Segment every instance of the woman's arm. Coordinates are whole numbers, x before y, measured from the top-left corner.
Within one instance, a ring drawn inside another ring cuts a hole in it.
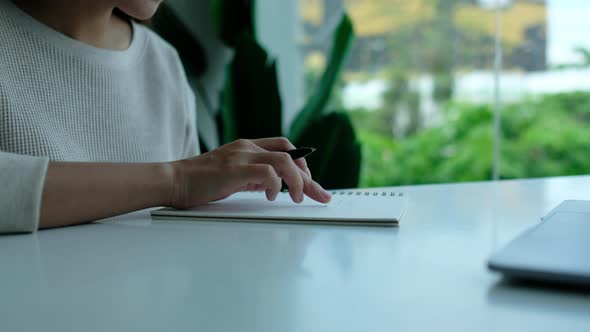
[[[13,233],[34,232],[38,227],[39,215],[44,181],[46,176],[48,164],[48,158],[28,156],[4,152],[0,151],[0,234],[5,233]]]
[[[234,193],[248,190],[265,191],[268,200],[274,200],[281,189],[281,178],[289,187],[289,194],[296,203],[302,202],[304,195],[324,203],[329,202],[331,197],[321,186],[312,180],[304,159],[294,161],[284,152],[293,148],[292,144],[283,137],[257,140],[241,140],[228,144],[206,154],[189,159],[168,163],[136,164],[94,163],[64,163],[54,162],[49,164],[42,196],[40,220],[39,228],[48,228],[85,223],[146,208],[158,206],[168,206],[178,208],[187,208],[228,197]]]
[[[88,163],[77,163],[51,162],[48,167],[42,198],[39,229],[85,223],[155,206],[170,205],[172,192],[172,165],[164,163],[142,164]]]

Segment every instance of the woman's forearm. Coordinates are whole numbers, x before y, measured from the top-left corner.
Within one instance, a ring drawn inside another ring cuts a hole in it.
[[[160,163],[132,164],[102,163],[71,163],[53,162],[49,164],[42,197],[42,203],[39,228],[47,228],[65,226],[85,223],[155,206],[169,205],[173,192],[173,182],[174,173],[170,164]]]
[[[223,199],[241,191],[265,191],[268,199],[274,200],[281,190],[281,178],[288,185],[290,194],[294,202],[301,203],[305,195],[322,203],[330,202],[331,195],[312,179],[304,159],[294,160],[285,152],[295,148],[290,142],[282,137],[256,140],[239,140],[225,145],[207,153],[191,158],[168,163],[135,164],[54,162],[49,164],[42,196],[40,223],[39,228],[47,228],[81,224],[150,207],[165,206],[183,209]]]

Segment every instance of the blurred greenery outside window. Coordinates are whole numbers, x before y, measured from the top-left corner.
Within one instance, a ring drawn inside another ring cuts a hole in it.
[[[502,107],[500,177],[506,179],[585,174],[590,173],[590,49],[590,36],[586,32],[590,26],[585,17],[590,13],[590,1],[581,0],[299,0],[301,29],[301,48],[304,61],[305,93],[309,95],[325,65],[331,47],[328,42],[340,12],[345,8],[353,20],[357,36],[347,68],[331,101],[333,109],[346,110],[351,116],[363,146],[362,187],[488,180],[492,178],[493,152],[494,68],[497,9],[501,14],[502,65],[500,92]]]

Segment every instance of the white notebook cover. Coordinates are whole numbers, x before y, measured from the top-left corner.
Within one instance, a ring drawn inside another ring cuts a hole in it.
[[[235,194],[225,200],[214,202],[187,210],[178,210],[167,208],[151,212],[153,219],[186,219],[193,220],[253,222],[300,223],[342,225],[348,225],[397,226],[405,210],[406,198],[401,192],[380,192],[353,190],[332,192],[333,196],[332,201],[327,204],[318,203],[306,197],[303,203],[297,204],[292,201],[288,193],[280,193],[274,202],[268,201],[264,193],[243,192]]]

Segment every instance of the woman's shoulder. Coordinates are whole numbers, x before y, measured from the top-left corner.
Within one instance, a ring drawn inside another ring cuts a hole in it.
[[[142,24],[134,23],[134,30],[136,35],[141,38],[145,39],[145,44],[146,50],[148,54],[156,55],[160,57],[168,60],[171,62],[177,63],[180,62],[179,54],[172,44],[171,44],[160,36],[150,28]]]
[[[144,65],[149,66],[152,70],[156,70],[160,73],[170,76],[169,78],[179,82],[186,82],[186,74],[181,59],[177,50],[168,42],[148,27],[134,22],[135,27],[134,29],[136,34],[141,38],[145,39],[144,61]]]

